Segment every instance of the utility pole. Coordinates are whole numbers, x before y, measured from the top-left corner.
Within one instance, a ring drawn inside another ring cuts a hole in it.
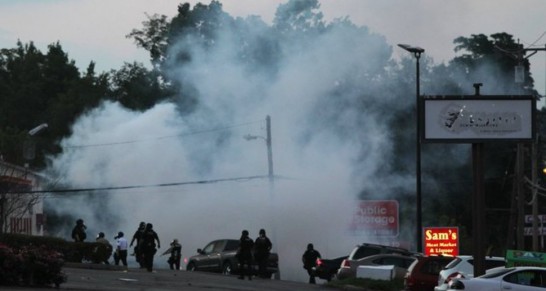
[[[272,144],[271,123],[271,118],[268,114],[266,117],[266,127],[267,133],[266,140],[268,155],[268,173],[270,184],[273,185],[274,181],[273,163],[272,150]]]
[[[269,207],[272,232],[271,233],[271,238],[273,241],[273,246],[278,248],[277,239],[276,223],[275,221],[276,205],[274,192],[274,175],[273,164],[272,143],[271,122],[271,118],[268,114],[266,117],[266,137],[247,134],[248,135],[242,136],[247,140],[262,139],[266,142],[267,150],[268,168],[269,190],[270,207]],[[280,279],[280,271],[274,274],[275,279]]]
[[[533,181],[532,194],[533,199],[532,204],[532,218],[533,216],[532,225],[533,232],[532,235],[532,247],[533,251],[539,251],[538,240],[538,204],[537,199],[538,201],[537,177],[537,164],[536,160],[537,156],[537,139],[531,144],[532,156],[535,159],[531,166],[532,170],[532,175],[531,180]],[[542,228],[541,231],[542,234]]]
[[[524,145],[518,142],[516,157],[516,193],[517,197],[516,204],[517,211],[516,222],[516,248],[522,250],[525,248],[524,243],[524,230],[525,204],[523,184],[524,154]],[[533,187],[532,194],[533,198],[532,211],[532,245],[533,251],[538,251],[538,201],[536,185],[537,185],[537,146],[538,136],[531,145],[531,162],[531,178]],[[546,46],[543,48],[521,48],[515,52],[505,50],[497,46],[496,49],[504,53],[517,60],[518,64],[515,69],[515,82],[521,84],[523,92],[523,85],[525,81],[525,70],[524,61],[535,54],[539,51],[546,51]],[[531,52],[529,55],[525,56],[527,52]]]

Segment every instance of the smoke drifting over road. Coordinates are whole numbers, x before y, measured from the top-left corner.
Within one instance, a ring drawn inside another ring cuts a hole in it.
[[[412,111],[414,91],[411,79],[402,84],[393,82],[392,48],[381,35],[372,33],[365,27],[356,27],[347,20],[338,20],[321,27],[319,12],[314,20],[295,29],[286,24],[295,24],[307,11],[296,4],[302,1],[292,1],[279,7],[274,24],[276,35],[271,35],[272,28],[258,19],[248,18],[243,30],[232,30],[230,25],[221,25],[213,44],[204,48],[196,34],[179,39],[170,52],[173,56],[181,49],[189,56],[183,63],[171,62],[169,76],[183,84],[183,90],[192,89],[200,104],[191,114],[182,114],[177,102],[162,103],[145,112],[130,112],[115,103],[107,103],[83,116],[73,125],[73,135],[62,141],[64,153],[51,159],[50,171],[60,175],[63,184],[78,188],[179,183],[183,185],[96,192],[88,196],[69,194],[61,199],[52,199],[57,211],[85,219],[91,239],[99,230],[110,234],[111,240],[118,231],[124,231],[129,239],[141,221],[152,222],[162,241],[160,253],[164,251],[172,239],[177,238],[183,244],[183,257],[194,255],[197,248],[214,239],[239,237],[243,229],[249,230],[251,237],[257,237],[259,228],[264,228],[273,241],[275,251],[279,253],[282,279],[303,280],[306,276],[299,258],[310,241],[326,258],[347,255],[354,245],[370,239],[347,232],[356,202],[363,191],[376,199],[390,199],[413,191],[415,177],[409,172],[406,177],[395,174],[375,176],[379,170],[389,166],[395,142],[388,126],[393,111]],[[238,179],[268,174],[265,119],[268,114],[272,120],[273,161],[276,178],[271,189],[268,179]],[[401,239],[410,241],[413,230],[401,230]],[[166,267],[165,259],[157,257],[155,266]],[[248,134],[260,137],[249,142],[242,137]],[[241,55],[241,46],[249,46],[248,55]]]

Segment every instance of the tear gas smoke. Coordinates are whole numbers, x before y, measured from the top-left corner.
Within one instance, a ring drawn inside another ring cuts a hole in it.
[[[394,174],[378,177],[374,174],[389,161],[394,141],[387,125],[391,110],[411,110],[413,89],[393,84],[387,69],[391,61],[392,48],[381,36],[342,20],[317,33],[310,33],[303,37],[297,33],[286,32],[282,41],[268,34],[268,25],[247,25],[246,35],[225,25],[212,46],[204,50],[193,37],[180,38],[170,54],[182,49],[192,57],[184,63],[170,62],[169,76],[198,93],[199,107],[189,115],[181,115],[176,103],[162,103],[144,112],[131,112],[109,101],[78,119],[73,128],[73,134],[62,142],[63,154],[52,158],[49,170],[62,177],[62,182],[74,188],[161,184],[267,175],[266,143],[261,139],[246,141],[243,136],[249,134],[265,137],[265,116],[271,115],[274,170],[278,177],[271,189],[267,179],[250,179],[92,193],[91,197],[67,194],[54,200],[56,211],[83,218],[88,226],[88,237],[103,230],[111,240],[118,231],[123,231],[129,240],[140,221],[151,222],[160,236],[162,252],[175,237],[183,246],[183,257],[194,255],[196,249],[212,240],[222,238],[239,238],[243,229],[250,230],[250,237],[257,237],[259,228],[264,228],[273,241],[273,250],[279,253],[282,279],[305,280],[306,274],[302,267],[301,258],[307,244],[312,242],[325,258],[346,255],[355,244],[371,240],[346,232],[355,202],[364,189],[376,198],[389,197],[413,191],[414,177]],[[240,56],[240,39],[246,39],[248,47],[256,47],[268,36],[276,48],[267,47],[269,62],[242,62]],[[155,266],[168,267],[162,257],[156,257]],[[401,236],[414,233],[410,230],[401,230]],[[70,229],[61,235],[68,238]]]

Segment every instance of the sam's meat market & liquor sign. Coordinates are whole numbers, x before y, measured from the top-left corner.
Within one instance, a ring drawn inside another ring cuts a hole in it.
[[[459,253],[459,236],[457,227],[424,227],[424,251],[426,256],[434,255],[438,255],[457,256]]]

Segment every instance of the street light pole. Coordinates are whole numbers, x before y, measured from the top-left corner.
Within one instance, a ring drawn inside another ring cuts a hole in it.
[[[270,186],[272,186],[274,181],[273,161],[272,148],[272,144],[271,123],[271,119],[269,115],[267,115],[266,118],[266,137],[247,134],[247,135],[243,136],[246,140],[263,139],[266,143],[267,148],[268,168],[268,179],[269,177]]]
[[[420,113],[419,103],[420,93],[420,64],[419,62],[421,55],[425,50],[422,48],[405,44],[398,44],[398,46],[409,52],[413,54],[416,59],[416,131],[416,236],[417,252],[422,252],[422,224],[421,181],[421,140],[420,142],[421,134]]]
[[[27,162],[25,163],[25,167],[28,168],[29,166],[29,162],[35,158],[35,154],[36,146],[33,137],[40,132],[48,127],[48,123],[43,123],[39,125],[28,131],[28,135],[23,145],[23,155]]]
[[[274,177],[273,164],[272,145],[271,122],[271,118],[268,114],[266,117],[266,137],[247,134],[248,135],[242,136],[247,140],[251,140],[259,138],[265,140],[267,148],[268,168],[269,187],[269,191],[270,207],[268,208],[270,212],[271,227],[272,229],[271,238],[273,241],[273,246],[278,247],[277,243],[277,239],[276,226],[274,215],[275,211],[274,186]],[[280,279],[280,271],[275,273],[275,279]]]

